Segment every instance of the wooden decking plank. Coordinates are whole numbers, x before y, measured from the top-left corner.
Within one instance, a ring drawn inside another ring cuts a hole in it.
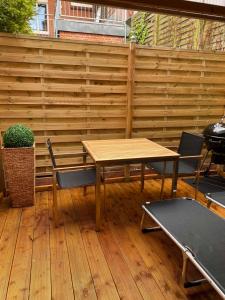
[[[141,237],[138,229],[131,225],[128,230],[130,236],[133,241],[135,240],[137,246],[136,246],[140,253],[147,266],[150,268],[151,272],[155,279],[158,283],[163,293],[167,299],[186,299],[186,297],[182,290],[180,286],[176,286],[180,283],[177,283],[168,271],[168,267],[161,260],[157,255],[157,254],[152,251],[150,247],[151,243],[146,243],[145,237]]]
[[[152,275],[149,269],[145,264],[141,256],[125,231],[122,231],[122,234],[119,233],[120,229],[115,225],[111,223],[110,226],[117,239],[121,249],[123,256],[125,259],[131,272],[135,282],[139,289],[141,294],[144,299],[164,299],[164,296]]]
[[[139,227],[141,216],[139,215],[135,218],[137,211],[135,212],[134,208],[137,205],[134,202],[137,195],[144,196],[136,191],[136,196],[133,192],[134,198],[130,200],[130,205],[126,205],[123,201],[120,206],[123,207],[123,211],[121,211],[120,215],[123,219],[126,225],[126,229],[131,239],[135,244],[144,261],[151,271],[152,275],[165,296],[166,299],[186,299],[186,296],[182,292],[181,288],[176,284],[167,269],[167,265],[166,267],[161,260],[157,255],[158,251],[155,252],[151,251],[152,246],[153,242],[157,244],[158,242],[157,240],[146,243],[146,235],[143,235],[140,230]],[[121,190],[123,196],[125,191]],[[134,185],[132,185],[131,190],[133,189]],[[150,239],[153,236],[149,235]],[[137,184],[135,182],[135,187]]]
[[[82,235],[85,249],[87,257],[90,267],[96,291],[97,297],[99,299],[105,300],[109,299],[120,299],[117,290],[106,261],[100,245],[94,228],[92,229],[82,229]]]
[[[48,204],[48,191],[43,193],[37,194],[36,201],[35,227],[34,229],[33,252],[31,274],[30,295],[29,299],[35,299],[46,300],[51,299],[51,285],[50,262],[50,258],[49,235],[49,227]]]
[[[74,208],[70,192],[69,190],[63,190],[58,193],[60,201],[63,203],[63,216],[66,235],[68,254],[69,254],[70,266],[72,274],[72,279],[75,297],[77,299],[97,299],[95,290],[93,280],[84,248],[84,246],[79,226],[77,221],[76,221]]]
[[[95,219],[93,214],[95,206],[95,194],[93,188],[91,192],[89,189],[86,197],[82,197],[80,192],[78,197],[74,192],[73,197],[75,206],[79,205],[77,208],[79,210],[81,231],[85,246],[86,246],[86,251],[93,277],[98,299],[115,299],[113,298],[120,299],[142,299],[126,264],[120,255],[120,251],[113,238],[108,229],[104,229],[104,235],[107,238],[102,237],[102,231],[97,234],[95,230]],[[86,200],[86,206],[83,205]],[[114,252],[112,248],[114,244]],[[125,273],[127,277],[123,277]],[[115,244],[117,248],[115,249]],[[97,248],[97,251],[94,249]]]
[[[152,234],[143,235],[139,228],[141,217],[143,212],[140,205],[138,210],[135,212],[134,208],[135,206],[134,204],[127,207],[122,204],[123,208],[130,216],[129,220],[135,220],[135,222],[130,222],[128,227],[127,227],[131,237],[135,236],[137,240],[144,239],[144,245],[152,245],[149,248],[150,256],[154,261],[161,273],[161,279],[165,282],[165,276],[167,279],[167,283],[163,285],[159,284],[161,286],[168,286],[170,282],[174,283],[174,281],[180,283],[177,278],[180,278],[181,258],[181,253],[174,243],[166,236],[160,232]],[[154,181],[149,180],[146,186],[148,190],[153,189],[155,195],[160,188],[159,181],[152,180]],[[179,295],[179,297],[186,296],[181,293],[176,294],[178,292],[173,283],[171,287],[172,294]],[[145,219],[145,225],[151,223],[151,225],[155,225],[153,221],[147,217]],[[133,194],[134,196],[131,200],[131,204],[135,199],[134,191]],[[146,201],[152,201],[152,198],[147,197]],[[132,185],[131,189],[134,189],[136,182],[135,185]],[[183,290],[179,285],[178,290]],[[137,247],[139,247],[141,243],[137,243]],[[121,193],[125,193],[124,192],[121,188]],[[120,215],[123,215],[122,211]],[[142,253],[141,249],[139,253]],[[153,201],[158,201],[154,199]],[[142,196],[140,193],[140,197]],[[138,195],[138,193],[135,194]],[[170,254],[173,253],[173,255]]]
[[[33,240],[34,218],[34,214],[35,208],[31,207],[29,208],[24,208],[22,211],[21,221],[16,245],[14,258],[12,267],[7,296],[7,299],[28,299],[29,297],[30,278],[33,246]]]
[[[0,212],[0,237],[1,239],[1,235],[2,235],[5,224],[7,217],[7,212]]]
[[[18,233],[20,220],[21,218],[21,209],[9,209],[9,210],[5,224],[3,230],[0,240],[0,299],[5,299],[7,294],[8,284],[12,265],[15,249]]]
[[[187,299],[187,295],[196,293],[203,292],[208,289],[208,286],[206,285],[188,290],[183,288],[180,284],[182,262],[181,253],[177,246],[164,234],[159,232],[154,234],[142,235],[136,223],[140,224],[141,214],[139,214],[140,208],[135,211],[136,206],[134,203],[137,197],[142,197],[142,193],[140,195],[136,186],[136,192],[134,187],[138,184],[136,182],[131,186],[132,196],[129,206],[124,205],[123,201],[121,205],[126,213],[121,212],[120,215],[124,220],[128,214],[130,216],[127,228],[128,232],[130,232],[130,236],[135,242],[142,256],[144,252],[140,245],[147,246],[146,251],[148,251],[147,259],[154,259],[158,275],[162,274],[159,278],[155,277],[159,285],[168,299]],[[158,185],[158,181],[149,181],[149,188],[154,189],[161,188]],[[193,266],[190,271],[193,277],[199,278],[200,274],[196,274],[196,270]],[[118,188],[123,198],[126,196],[126,192],[120,186]],[[149,224],[150,220],[152,225],[153,223],[150,218],[146,218]],[[142,236],[144,243],[141,243],[140,239]],[[162,282],[161,283],[158,279],[161,278]]]
[[[137,286],[133,278],[129,268],[126,263],[123,257],[119,247],[117,243],[115,242],[114,237],[108,226],[109,225],[105,223],[103,231],[98,234],[100,242],[104,252],[105,257],[107,261],[113,277],[119,293],[121,299],[143,299]]]
[[[132,240],[130,238],[123,223],[123,220],[120,219],[120,214],[121,208],[117,206],[114,212],[113,209],[110,214],[108,214],[109,221],[109,225],[118,244],[121,250],[123,256],[126,262],[139,289],[141,294],[144,299],[165,299],[158,285],[152,275],[149,269],[145,264],[140,254]],[[118,192],[115,198],[122,200]]]
[[[0,237],[1,237],[5,224],[7,218],[8,210],[9,212],[7,205],[6,207],[5,203],[1,203],[0,212]]]
[[[52,194],[50,191],[49,196],[49,209],[50,221],[50,241],[51,263],[51,277],[52,295],[52,299],[62,299],[69,300],[74,299],[72,280],[69,260],[66,241],[64,226],[55,227],[52,220]],[[59,201],[59,212],[63,206],[60,200]]]
[[[118,293],[121,299],[143,299],[138,289],[127,265],[123,257],[118,245],[115,240],[111,231],[110,230],[107,222],[104,222],[104,228],[97,234],[103,252],[114,281],[117,288]],[[81,217],[83,226],[90,228],[95,228],[95,197],[94,190],[89,192],[89,187],[87,191],[90,196],[88,202],[86,198],[86,205],[85,203],[85,199],[80,200],[79,196],[79,214]],[[106,202],[110,200],[107,197]],[[126,276],[123,275],[126,274]]]

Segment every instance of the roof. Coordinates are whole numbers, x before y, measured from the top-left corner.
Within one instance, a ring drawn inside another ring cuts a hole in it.
[[[163,13],[168,14],[180,15],[198,18],[212,19],[221,21],[225,21],[225,6],[221,6],[221,3],[225,1],[221,0],[216,0],[216,5],[214,0],[206,0],[202,2],[204,0],[172,0],[174,1],[166,0],[143,0],[139,1],[123,0],[85,0],[86,3],[94,3],[119,7],[130,9],[147,11]],[[211,3],[206,3],[206,1]],[[66,0],[71,1],[72,0]]]

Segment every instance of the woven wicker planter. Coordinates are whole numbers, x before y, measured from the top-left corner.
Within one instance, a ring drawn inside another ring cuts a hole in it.
[[[30,206],[34,204],[35,192],[35,165],[34,146],[29,148],[2,148],[2,154],[4,173],[5,177],[6,189],[9,193],[9,195],[12,207],[21,207]]]

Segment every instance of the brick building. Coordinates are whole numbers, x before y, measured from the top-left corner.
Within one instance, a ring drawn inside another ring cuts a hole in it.
[[[126,41],[126,39],[129,33],[129,28],[126,23],[127,19],[130,18],[133,13],[132,11],[128,11],[124,9],[120,9],[97,5],[88,4],[63,0],[37,0],[36,7],[37,14],[36,15],[31,22],[32,29],[36,34],[67,39],[96,41],[97,42],[101,41],[119,43]]]

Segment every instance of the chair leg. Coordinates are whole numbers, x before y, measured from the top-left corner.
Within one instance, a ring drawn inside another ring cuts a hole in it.
[[[103,183],[103,210],[105,216],[106,208],[106,193],[105,178],[105,167],[102,167],[102,172],[101,176],[102,176],[101,182]]]
[[[162,200],[163,196],[164,189],[165,179],[166,165],[166,163],[168,162],[164,161],[164,165],[163,170],[162,180],[160,194],[160,200]]]
[[[87,191],[87,187],[85,185],[83,188],[83,196],[86,196]],[[87,157],[85,154],[83,157],[83,165],[86,165],[87,161]],[[86,152],[86,150],[84,146],[83,147],[83,152]]]
[[[87,192],[87,187],[85,187],[87,186],[83,187],[83,196],[86,196]]]
[[[199,182],[200,172],[198,171],[196,175],[196,179],[195,180],[196,184],[195,189],[195,195],[194,196],[195,200],[197,200],[199,189]]]
[[[58,216],[58,210],[57,195],[57,191],[56,178],[56,174],[54,171],[53,176],[53,219],[55,226],[58,226],[58,221],[59,223]]]
[[[103,205],[104,215],[106,215],[106,186],[104,181],[103,186],[104,191],[103,198]]]
[[[106,198],[106,187],[105,183],[103,184],[104,190],[104,201]]]
[[[162,200],[164,191],[165,179],[165,175],[163,175],[162,180],[160,194],[160,200]]]
[[[143,192],[144,188],[144,177],[145,165],[143,162],[141,165],[141,192]]]
[[[209,152],[210,151],[207,151],[204,156],[202,162],[199,161],[199,173],[200,173],[208,156]]]
[[[186,253],[184,252],[182,253],[183,257],[183,261],[182,272],[181,281],[184,288],[190,288],[194,287],[199,286],[202,284],[207,283],[207,282],[206,278],[202,278],[195,280],[188,280],[187,277],[187,273],[188,269],[189,259]]]
[[[145,217],[146,213],[145,210],[142,215],[140,226],[140,230],[142,231]]]
[[[203,162],[202,164],[200,160],[198,163],[198,166],[195,179],[194,183],[196,184],[195,189],[195,196],[194,196],[197,201],[197,199],[199,188],[199,184],[200,176],[201,168],[203,164]]]
[[[183,252],[182,254],[183,258],[182,273],[181,277],[182,285],[185,285],[185,282],[187,282],[187,274],[188,264],[189,260],[186,254]]]
[[[105,177],[105,167],[103,167],[102,170],[102,179],[104,192],[103,197],[103,203],[104,215],[106,215],[106,192]]]
[[[210,209],[212,202],[213,201],[208,200],[207,203],[207,208],[209,208]]]

